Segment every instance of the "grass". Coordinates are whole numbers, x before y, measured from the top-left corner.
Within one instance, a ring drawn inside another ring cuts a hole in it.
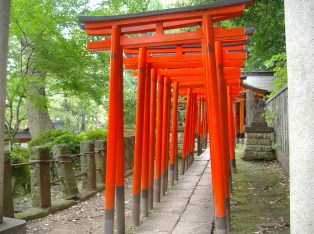
[[[289,233],[289,190],[288,177],[284,174],[280,164],[276,161],[267,162],[263,161],[251,162],[253,161],[245,161],[241,159],[242,151],[242,145],[238,144],[236,148],[237,169],[237,173],[233,175],[233,188],[234,190],[231,196],[232,229],[231,233]]]

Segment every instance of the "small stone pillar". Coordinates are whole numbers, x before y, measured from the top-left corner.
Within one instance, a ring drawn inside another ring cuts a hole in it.
[[[105,184],[106,168],[106,163],[107,141],[101,140],[96,140],[95,143],[95,147],[96,155],[95,153],[96,172],[96,180],[97,184],[103,185]]]
[[[68,153],[68,146],[65,144],[59,144],[52,147],[52,151],[53,157],[59,163],[56,163],[57,172],[60,179],[62,178],[63,180],[61,184],[61,189],[66,198],[76,197],[79,193],[78,188],[76,182],[75,176],[73,171],[73,167],[71,158],[67,157]]]
[[[251,122],[251,113],[254,103],[253,98],[253,94],[251,90],[246,90],[246,108],[245,106],[246,110],[245,123],[247,124]]]
[[[34,163],[31,170],[31,182],[32,204],[33,207],[42,208],[51,207],[51,196],[50,173],[50,166],[48,161],[49,159],[49,151],[47,147],[37,146],[35,147],[31,147],[30,152],[30,161]]]
[[[273,152],[272,143],[272,136],[274,129],[271,127],[267,127],[267,124],[262,114],[265,113],[264,108],[264,101],[260,98],[258,98],[254,101],[252,101],[251,109],[249,115],[250,122],[247,122],[247,124],[244,128],[245,134],[244,148],[243,159],[246,160],[274,160],[275,156]],[[246,98],[252,98],[251,96]]]
[[[85,141],[80,143],[80,147],[81,159],[81,172],[87,174],[83,175],[82,176],[82,188],[85,190],[96,190],[96,174],[95,153],[95,144],[91,141]]]
[[[4,216],[9,217],[14,217],[13,195],[12,188],[12,182],[11,169],[10,158],[10,154],[7,150],[5,153],[4,151],[4,202],[3,206],[4,210]]]

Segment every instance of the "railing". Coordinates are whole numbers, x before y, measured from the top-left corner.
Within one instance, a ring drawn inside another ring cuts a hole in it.
[[[80,142],[80,154],[68,154],[68,146],[65,144],[60,144],[52,147],[52,159],[50,159],[50,153],[47,147],[39,146],[31,147],[30,152],[30,160],[26,163],[10,164],[10,157],[9,153],[6,153],[5,168],[5,181],[4,185],[5,189],[5,205],[4,211],[6,216],[10,217],[14,217],[13,196],[12,189],[11,168],[27,166],[31,166],[31,204],[32,208],[47,208],[51,206],[51,186],[59,183],[63,199],[68,199],[80,196],[80,191],[78,187],[78,178],[80,178],[82,191],[97,191],[97,189],[104,187],[105,179],[106,149],[107,141],[98,140],[95,143],[91,141]],[[132,167],[133,157],[134,139],[133,135],[125,138],[125,146],[126,170],[130,170]],[[72,158],[80,158],[80,163],[81,171],[78,173],[74,173]],[[52,173],[50,165],[54,165],[57,176],[55,180],[51,181]]]
[[[266,114],[271,117],[271,122],[269,125],[274,128],[275,136],[275,145],[276,155],[278,160],[282,165],[286,172],[290,171],[289,170],[289,147],[288,114],[288,88],[289,87],[285,86],[275,95],[266,102]]]

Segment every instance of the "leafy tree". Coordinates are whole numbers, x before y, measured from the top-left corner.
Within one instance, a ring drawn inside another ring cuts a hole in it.
[[[266,67],[271,69],[275,72],[274,74],[276,78],[273,82],[272,85],[274,89],[274,91],[268,96],[270,97],[277,93],[284,85],[286,85],[288,80],[287,75],[287,62],[286,53],[283,53],[275,55],[272,58],[264,62]]]
[[[255,31],[248,46],[249,56],[246,65],[246,70],[252,71],[265,70],[269,70],[270,68],[265,66],[264,62],[269,59],[276,54],[280,54],[285,52],[285,35],[284,12],[284,0],[256,0],[253,5],[246,9],[244,13],[241,17],[235,18],[230,21],[237,26],[254,27]]]
[[[87,51],[85,47],[87,36],[80,30],[76,21],[77,16],[81,10],[85,10],[86,1],[71,1],[49,0],[45,1],[33,0],[29,1],[23,0],[16,0],[13,9],[12,22],[12,47],[10,72],[13,84],[17,84],[23,95],[22,99],[26,99],[26,103],[28,119],[28,125],[33,136],[45,130],[53,128],[48,111],[50,105],[49,100],[53,95],[64,93],[69,96],[79,96],[82,98],[94,99],[99,103],[104,95],[106,88],[98,83],[106,83],[107,78],[105,66],[108,62],[107,55],[103,53],[96,54],[92,54]]]
[[[264,62],[277,54],[285,53],[285,37],[284,14],[284,0],[255,0],[253,5],[245,9],[244,15],[225,21],[221,22],[222,25],[228,27],[254,27],[255,29],[254,35],[250,37],[251,41],[248,47],[248,58],[246,62],[245,70],[250,71],[258,71],[269,70],[270,68],[264,65]],[[213,2],[217,0],[178,0],[175,6],[180,7],[190,5],[195,5]]]

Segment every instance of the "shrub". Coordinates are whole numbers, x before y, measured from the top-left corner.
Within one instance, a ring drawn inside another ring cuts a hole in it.
[[[107,137],[107,131],[102,129],[97,129],[93,130],[90,130],[80,133],[79,137],[84,141],[91,140],[93,141],[98,140],[105,140]]]
[[[58,144],[65,144],[67,145],[69,150],[68,153],[71,154],[78,154],[80,151],[80,141],[82,141],[82,139],[78,136],[68,131],[64,130],[48,130],[38,135],[33,139],[29,142],[28,146],[30,147],[37,146],[45,146],[49,148],[50,155],[52,147]],[[80,158],[74,158],[72,162],[73,162],[73,165],[74,169],[79,170],[80,168]],[[52,179],[56,179],[57,177],[57,173],[54,164],[51,164],[52,175]],[[52,155],[49,157],[52,158]]]
[[[30,147],[37,146],[45,146],[49,148],[50,151],[54,145],[61,144],[67,144],[69,148],[69,153],[74,154],[80,153],[79,152],[81,138],[78,136],[68,131],[64,130],[48,130],[38,135],[33,139],[29,142],[28,146]]]
[[[30,166],[20,166],[16,167],[12,167],[12,180],[13,196],[15,197],[25,195],[25,194],[30,192]],[[29,161],[29,150],[26,148],[18,147],[14,147],[11,152],[10,155],[11,164],[25,163]]]

